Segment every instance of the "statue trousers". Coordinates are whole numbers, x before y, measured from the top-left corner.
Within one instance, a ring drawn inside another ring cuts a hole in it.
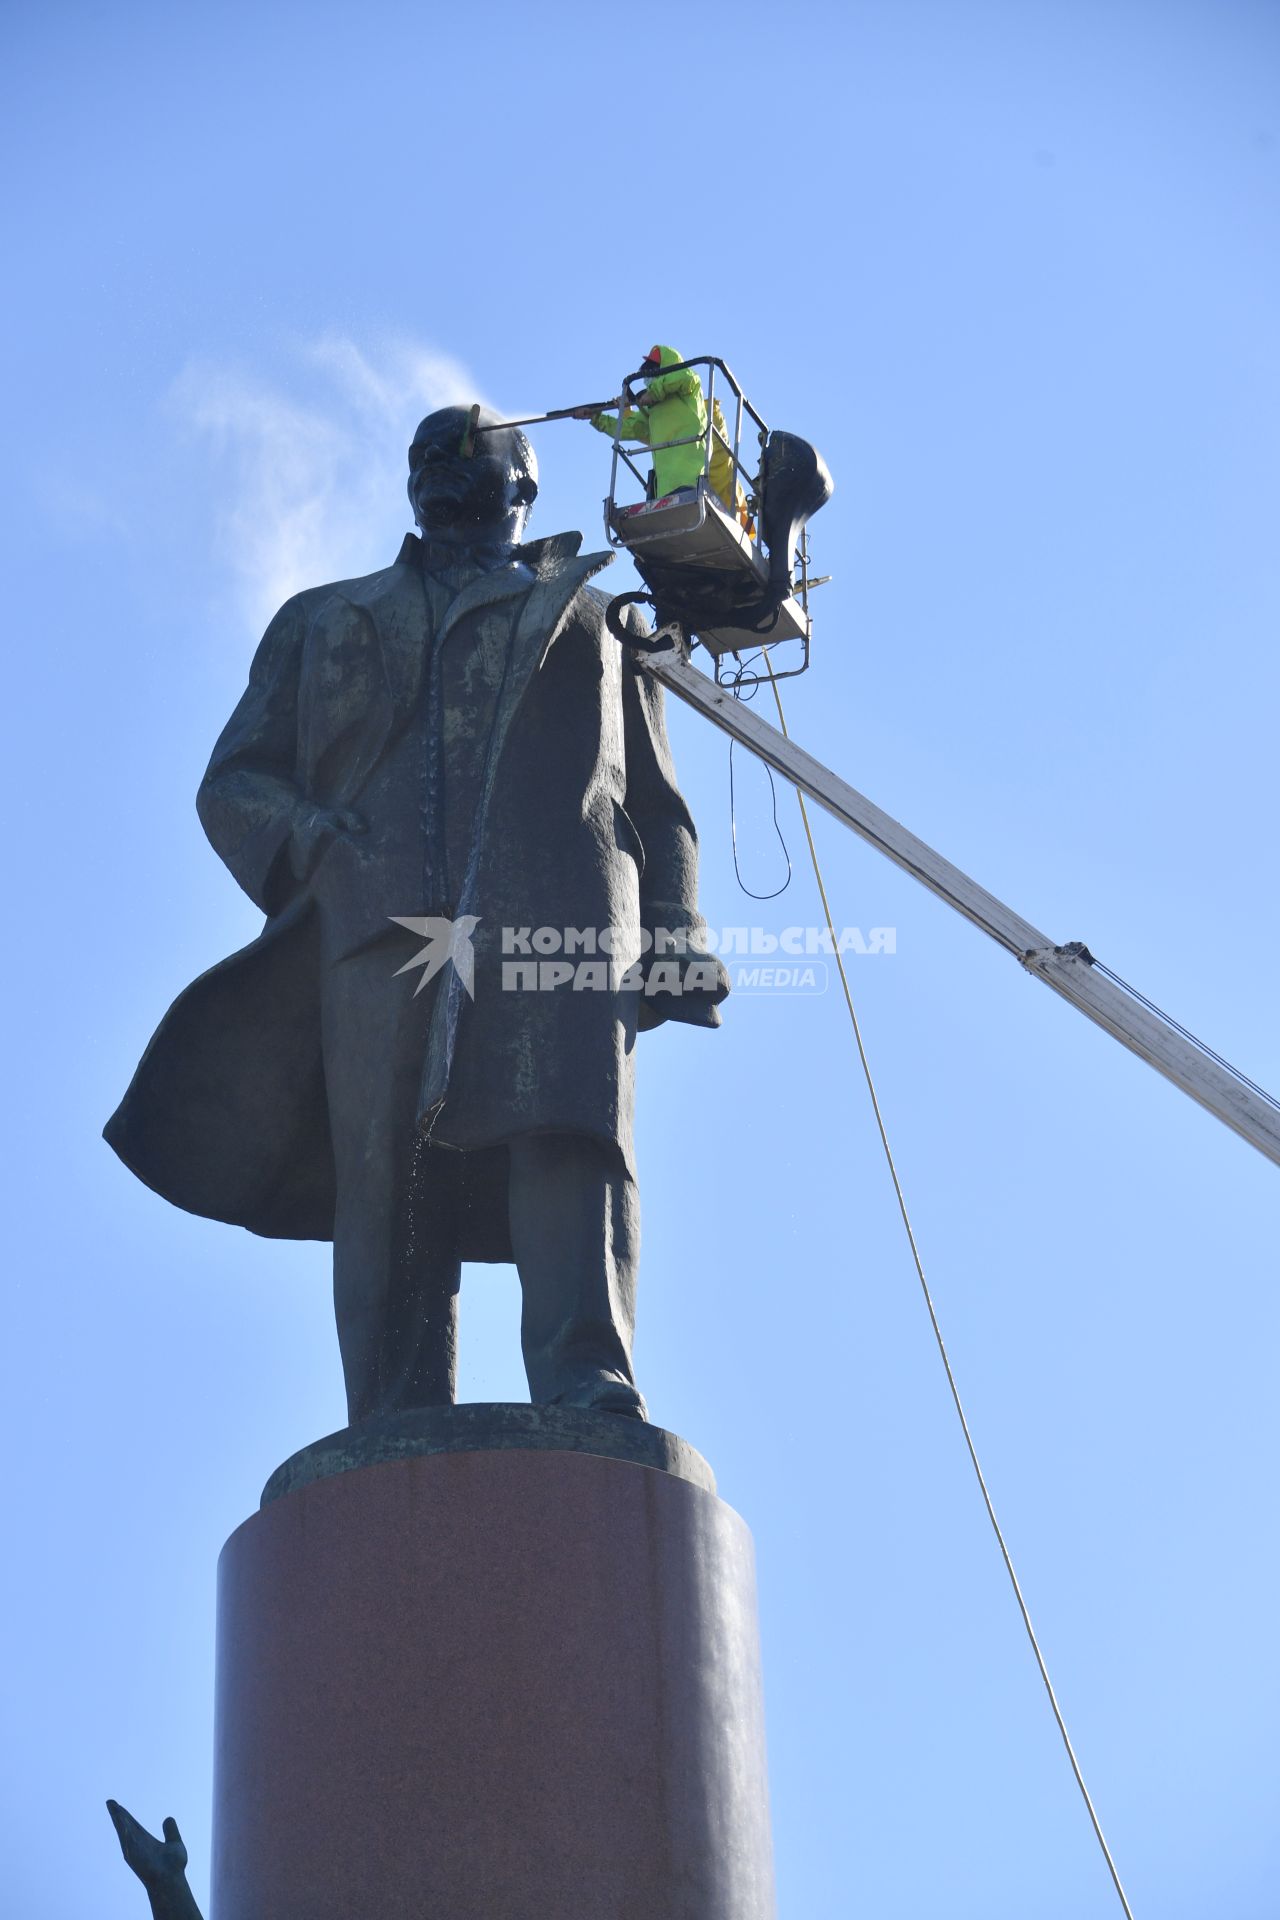
[[[321,1000],[323,1052],[337,1191],[333,1260],[335,1310],[351,1422],[411,1407],[447,1404],[455,1397],[465,1153],[424,1143],[415,1124],[428,1026],[438,980],[415,994],[416,974],[395,974],[419,944],[397,929],[376,944],[325,968]],[[639,1246],[639,1198],[620,1151],[605,1140],[574,1133],[524,1133],[508,1138],[507,1208],[511,1247],[522,1288],[521,1342],[531,1399],[535,1404],[608,1405],[634,1388],[631,1354]]]

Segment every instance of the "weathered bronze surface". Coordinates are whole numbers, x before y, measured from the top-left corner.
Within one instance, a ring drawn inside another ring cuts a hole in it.
[[[619,1460],[677,1477],[711,1494],[717,1490],[714,1475],[704,1457],[680,1437],[650,1423],[617,1419],[598,1411],[507,1403],[471,1403],[457,1406],[404,1410],[328,1435],[298,1451],[273,1472],[262,1491],[262,1508],[320,1479],[374,1465],[441,1454],[515,1451],[584,1453]]]

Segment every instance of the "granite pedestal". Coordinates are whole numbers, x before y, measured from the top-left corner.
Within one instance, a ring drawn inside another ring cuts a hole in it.
[[[706,1462],[674,1437],[615,1416],[464,1407],[321,1441],[274,1474],[261,1510],[228,1540],[219,1565],[213,1920],[772,1920],[774,1909],[752,1545],[745,1523],[716,1496]]]

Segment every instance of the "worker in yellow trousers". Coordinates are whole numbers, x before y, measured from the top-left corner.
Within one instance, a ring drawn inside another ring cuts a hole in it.
[[[754,537],[754,531],[746,493],[735,471],[731,443],[725,418],[718,398],[713,395],[711,407],[712,438],[709,471],[709,486],[731,515]]]

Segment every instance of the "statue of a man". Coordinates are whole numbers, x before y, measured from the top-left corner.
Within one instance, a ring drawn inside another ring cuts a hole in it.
[[[517,430],[479,432],[468,453],[466,409],[445,408],[421,422],[409,452],[409,494],[418,526],[387,570],[298,593],[272,620],[252,665],[248,688],[216,745],[197,800],[209,841],[268,920],[259,939],[194,982],[168,1012],[105,1134],[132,1171],[176,1205],[274,1237],[332,1239],[336,1317],[351,1421],[453,1400],[460,1262],[515,1260],[523,1292],[522,1347],[533,1401],[646,1416],[631,1370],[639,1228],[632,1141],[634,1037],[667,1017],[713,1027],[728,984],[697,913],[695,829],[674,780],[659,686],[605,630],[603,594],[586,584],[613,556],[580,554],[578,534],[520,544],[538,480],[529,442]]]

